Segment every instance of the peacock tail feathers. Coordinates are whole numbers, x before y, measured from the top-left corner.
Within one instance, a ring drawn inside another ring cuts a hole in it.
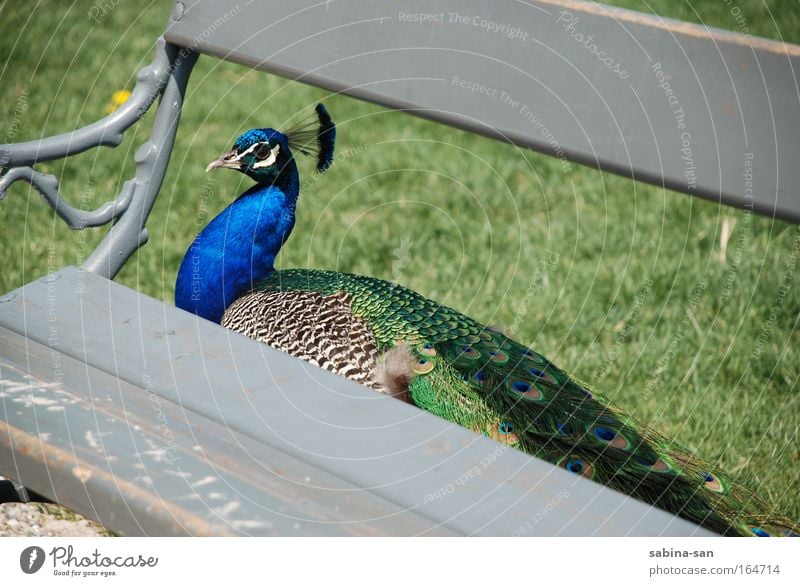
[[[762,500],[680,446],[622,412],[598,392],[555,366],[540,354],[450,308],[441,305],[403,287],[374,278],[326,271],[290,270],[271,273],[250,292],[235,302],[226,313],[222,324],[352,379],[410,402],[434,414],[697,523],[724,535],[794,535],[800,532],[797,524],[772,512]]]

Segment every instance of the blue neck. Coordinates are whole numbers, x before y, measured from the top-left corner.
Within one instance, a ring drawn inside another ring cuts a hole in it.
[[[294,227],[296,203],[299,191],[299,179],[296,171],[277,184],[257,184],[243,194],[211,221],[192,243],[182,261],[177,278],[175,296],[175,306],[219,324],[227,307],[240,296],[246,293],[260,280],[274,270],[274,259]]]

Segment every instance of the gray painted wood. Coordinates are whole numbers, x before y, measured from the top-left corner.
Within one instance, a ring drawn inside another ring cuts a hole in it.
[[[705,530],[544,462],[513,450],[410,406],[340,378],[177,309],[72,266],[0,298],[0,366],[3,419],[0,429],[0,472],[111,526],[136,534],[332,534],[599,535],[710,535]],[[165,438],[159,409],[174,437],[175,450],[164,452]],[[174,466],[166,460],[173,451],[181,456]],[[197,481],[208,477],[219,479],[206,486]]]
[[[0,327],[0,469],[42,494],[125,535],[310,535],[314,536],[447,535],[452,533],[426,519],[273,448],[201,416],[151,392],[148,386],[136,386]]]
[[[177,0],[165,37],[168,41],[225,59],[234,61],[564,158],[563,170],[568,171],[567,159],[733,206],[800,223],[800,94],[797,80],[800,67],[800,47],[574,0],[467,2],[463,0],[380,2],[296,0],[274,0],[267,3],[235,0]]]

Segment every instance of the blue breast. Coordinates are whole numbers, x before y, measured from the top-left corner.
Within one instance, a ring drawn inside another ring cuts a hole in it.
[[[256,185],[242,195],[209,223],[190,246],[181,263],[176,283],[175,302],[176,306],[206,319],[219,323],[227,307],[236,299],[251,289],[254,284],[274,270],[274,259],[293,228],[297,189],[288,189],[289,193],[274,185]]]

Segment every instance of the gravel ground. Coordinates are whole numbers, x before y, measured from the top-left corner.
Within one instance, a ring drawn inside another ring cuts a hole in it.
[[[6,503],[0,504],[0,536],[38,536],[73,537],[112,536],[111,532],[99,524],[56,504],[32,502],[33,503]]]

